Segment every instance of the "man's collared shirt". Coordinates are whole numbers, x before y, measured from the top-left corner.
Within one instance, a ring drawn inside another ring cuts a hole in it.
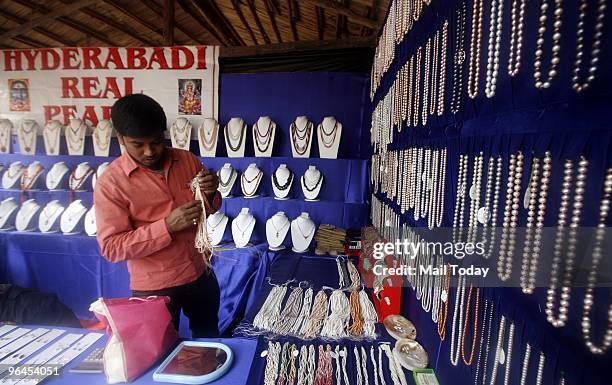
[[[130,286],[132,290],[154,290],[177,286],[195,281],[206,269],[203,257],[194,247],[196,225],[171,235],[167,230],[165,219],[174,209],[194,199],[194,195],[189,186],[190,182],[203,167],[197,158],[191,152],[167,147],[163,163],[163,174],[141,167],[126,153],[112,162],[95,185],[94,199],[97,228],[97,238],[103,256],[112,263],[126,260],[131,279]],[[213,213],[221,207],[221,197],[218,191],[214,197],[212,205],[205,201],[206,213]]]

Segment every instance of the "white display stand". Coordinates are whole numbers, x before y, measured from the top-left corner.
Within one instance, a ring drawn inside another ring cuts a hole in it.
[[[283,242],[285,239],[290,228],[290,222],[287,216],[281,210],[267,220],[266,225],[266,237],[269,249],[275,251],[281,250],[285,248]]]
[[[238,172],[234,169],[230,163],[226,163],[222,168],[217,171],[218,179],[219,177],[219,185],[218,190],[223,198],[231,197],[231,192],[237,178]]]
[[[36,151],[37,140],[39,128],[38,124],[35,120],[29,119],[23,119],[20,125],[17,133],[20,152],[25,155],[34,155]]]
[[[108,157],[110,152],[110,147],[113,130],[112,122],[108,120],[100,120],[96,126],[93,131],[92,137],[94,152],[95,156],[104,157]]]
[[[272,182],[272,186],[275,197],[275,199],[280,200],[284,200],[289,199],[288,196],[291,190],[291,188],[294,178],[294,173],[287,168],[287,165],[281,164],[274,172],[271,177]]]
[[[89,191],[89,187],[88,182],[90,178],[94,173],[94,170],[87,162],[83,162],[78,165],[70,175],[69,180],[69,188],[74,191]]]
[[[291,237],[293,246],[292,250],[297,253],[302,253],[307,252],[315,234],[316,226],[310,218],[308,213],[303,212],[296,219],[291,222]]]
[[[257,191],[263,176],[263,172],[258,168],[256,164],[252,163],[247,168],[241,176],[241,188],[244,198],[253,198],[258,197]]]
[[[200,154],[200,156],[205,157],[215,157],[218,140],[219,126],[218,122],[213,118],[206,118],[202,123],[198,129],[198,139]]]
[[[45,233],[54,233],[59,231],[60,225],[59,220],[61,216],[65,209],[58,200],[52,200],[43,208],[39,216],[38,225],[40,232]]]
[[[92,189],[95,189],[95,186],[97,181],[105,171],[109,165],[111,163],[107,162],[102,162],[97,168],[95,173],[93,174],[92,179]]]
[[[2,185],[3,189],[18,189],[21,178],[26,169],[26,165],[25,167],[20,160],[15,162],[11,163],[4,173],[2,177]]]
[[[20,184],[21,190],[38,190],[39,185],[42,180],[41,176],[44,171],[44,167],[42,165],[39,161],[34,161],[28,166],[21,176],[21,180]]]
[[[84,222],[84,228],[87,235],[92,237],[96,235],[97,231],[96,219],[95,212],[95,206],[92,205],[92,206],[87,212],[85,215]]]
[[[255,157],[271,157],[274,144],[276,124],[269,116],[263,116],[258,119],[252,128],[254,148]]]
[[[342,131],[342,124],[335,119],[335,117],[325,117],[317,129],[318,146],[319,150],[320,158],[337,159],[338,152]]]
[[[207,232],[212,245],[215,246],[219,245],[222,241],[229,219],[223,212],[218,211],[213,214],[207,217]]]
[[[69,155],[84,155],[84,148],[85,136],[87,132],[87,127],[86,123],[79,119],[70,119],[69,123],[65,129],[65,137]]]
[[[56,120],[49,120],[45,125],[43,129],[43,140],[46,154],[51,156],[55,156],[59,155],[60,151],[61,131],[62,125],[60,121]]]
[[[289,131],[293,158],[308,158],[310,155],[314,124],[305,116],[298,116],[291,125]]]
[[[170,135],[172,147],[184,150],[189,151],[191,140],[192,130],[192,126],[187,118],[180,117],[176,119],[173,123],[170,128]]]
[[[12,122],[8,119],[0,119],[0,153],[10,153],[11,145],[12,140],[13,126]]]
[[[244,157],[246,137],[246,132],[247,126],[242,118],[231,118],[227,124],[224,129],[224,133],[227,153],[229,157]]]
[[[65,162],[61,161],[54,164],[48,172],[46,178],[46,185],[48,190],[66,190],[68,187],[68,182],[69,168]]]
[[[0,230],[10,230],[14,228],[15,221],[15,217],[17,213],[18,206],[13,197],[10,197],[5,199],[0,202]]]
[[[320,170],[311,164],[300,179],[302,190],[306,201],[319,201],[318,197],[322,186],[324,177]]]
[[[231,226],[233,239],[235,244],[237,248],[244,248],[249,246],[249,242],[254,228],[255,226],[256,220],[249,212],[249,208],[242,208],[239,214],[232,222]]]
[[[15,226],[17,231],[32,231],[35,229],[38,222],[38,216],[40,209],[40,205],[33,199],[29,199],[22,204],[17,213],[15,221]]]
[[[84,217],[88,209],[83,205],[81,200],[75,200],[65,209],[61,216],[60,223],[60,228],[62,232],[66,235],[80,234],[83,230]]]

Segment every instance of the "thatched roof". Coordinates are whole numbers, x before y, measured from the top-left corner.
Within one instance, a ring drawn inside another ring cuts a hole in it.
[[[343,41],[343,46],[349,45],[349,40],[374,45],[374,37],[381,24],[389,0],[3,0],[0,4],[0,48],[28,48],[70,46],[158,46],[203,44],[230,47],[248,47],[279,43],[309,42],[332,41]]]

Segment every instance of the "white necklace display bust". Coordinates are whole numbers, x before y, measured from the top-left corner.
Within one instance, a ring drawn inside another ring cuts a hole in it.
[[[17,210],[18,206],[13,197],[9,197],[0,202],[0,230],[9,230],[14,228],[15,220],[15,215],[17,214]]]
[[[223,198],[230,197],[231,192],[235,182],[237,178],[237,172],[230,163],[226,163],[222,168],[218,170],[217,174],[219,179],[219,185],[218,190]]]
[[[281,164],[274,172],[271,177],[272,181],[272,186],[275,197],[275,199],[282,200],[288,199],[288,198],[294,178],[294,173],[289,170],[285,164]]]
[[[315,223],[311,220],[308,213],[303,212],[296,219],[291,222],[291,237],[293,245],[292,251],[299,253],[302,253],[307,251],[313,238],[315,233],[316,227]]]
[[[180,117],[176,119],[171,126],[170,131],[170,135],[172,147],[180,149],[189,151],[191,140],[192,126],[188,119]]]
[[[255,226],[256,220],[249,212],[249,208],[242,208],[239,214],[232,222],[231,229],[232,227],[232,234],[234,242],[238,248],[244,248],[248,246],[253,230]]]
[[[293,157],[309,158],[310,154],[312,142],[313,130],[313,125],[306,116],[298,116],[291,125],[289,132]]]
[[[17,214],[15,222],[15,226],[17,231],[33,231],[37,223],[37,215],[40,209],[40,205],[33,199],[29,199],[22,204]]]
[[[76,200],[70,204],[61,215],[60,224],[60,228],[62,232],[67,235],[78,234],[83,231],[83,223],[84,217],[88,209],[83,205],[81,200]]]
[[[246,129],[247,125],[242,118],[231,118],[225,127],[224,132],[227,153],[229,157],[244,157],[246,137]]]
[[[49,120],[45,125],[43,129],[43,140],[45,148],[46,155],[59,155],[60,149],[60,143],[61,131],[62,125],[60,121],[56,120]]]
[[[202,123],[198,129],[198,140],[200,152],[200,156],[205,157],[215,157],[218,140],[219,126],[218,122],[213,118],[206,118]]]
[[[271,157],[274,144],[276,124],[269,116],[264,116],[259,118],[252,128],[253,135],[254,151],[256,157]]]
[[[263,172],[259,169],[255,163],[251,163],[244,172],[241,176],[241,186],[242,192],[245,198],[254,198],[258,196],[257,192],[261,181],[262,180]]]
[[[306,201],[318,201],[318,197],[322,186],[324,177],[322,173],[315,166],[311,165],[300,179],[303,193]]]
[[[80,119],[70,119],[69,123],[65,129],[65,138],[68,150],[68,155],[84,155],[84,148],[85,136],[87,132],[87,124]]]
[[[36,152],[36,147],[39,128],[38,124],[35,120],[31,119],[24,119],[19,127],[17,135],[18,137],[19,148],[21,153],[27,155],[34,155]]]
[[[103,174],[110,163],[108,162],[104,162],[98,166],[95,173],[93,174],[92,179],[92,189],[95,189],[95,185],[97,181],[102,175]]]
[[[87,212],[85,215],[84,221],[84,225],[85,231],[88,236],[95,236],[97,232],[96,218],[95,213],[95,207],[93,204],[92,206]]]
[[[46,179],[46,185],[48,190],[64,190],[68,188],[68,182],[69,168],[64,161],[58,162],[53,165],[47,174]]]
[[[9,153],[11,145],[12,140],[13,126],[12,122],[8,119],[0,119],[0,153]]]
[[[219,245],[222,241],[229,219],[225,214],[220,211],[218,211],[213,214],[207,217],[207,232],[212,245],[215,246]]]
[[[60,226],[59,221],[61,215],[65,209],[58,200],[52,200],[43,208],[40,214],[38,224],[39,230],[43,233],[50,233],[59,231]]]
[[[113,131],[113,127],[111,121],[107,120],[100,120],[95,128],[93,132],[92,137],[94,152],[95,156],[105,157],[109,156],[111,140]]]
[[[289,231],[290,226],[290,222],[287,216],[281,210],[267,220],[266,225],[266,236],[269,247],[268,248],[275,251],[284,249],[285,247],[283,243]]]
[[[22,190],[37,190],[39,185],[42,180],[41,176],[44,170],[44,168],[39,161],[34,161],[28,166],[22,175],[20,185]]]
[[[331,116],[329,117],[325,117],[318,127],[317,133],[320,158],[336,159],[337,157],[342,131],[342,124],[337,121],[335,117]]]
[[[22,176],[26,169],[26,165],[25,167],[20,160],[15,162],[11,163],[4,173],[2,177],[2,185],[3,189],[15,189],[17,188]]]
[[[88,187],[89,187],[87,183],[91,175],[94,173],[94,169],[86,162],[83,162],[78,165],[70,175],[69,182],[69,186],[71,190],[78,191],[88,191]]]

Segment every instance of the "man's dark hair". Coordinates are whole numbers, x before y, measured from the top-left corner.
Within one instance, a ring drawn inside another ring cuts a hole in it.
[[[111,117],[114,127],[118,133],[125,136],[137,138],[150,137],[165,131],[167,122],[165,114],[161,105],[152,98],[143,94],[131,94],[118,99],[111,108]]]

